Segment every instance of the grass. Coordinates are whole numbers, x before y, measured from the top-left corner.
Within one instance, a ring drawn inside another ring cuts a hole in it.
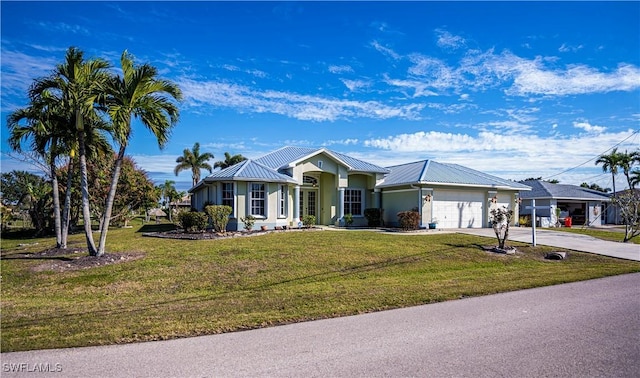
[[[599,239],[618,242],[622,242],[624,239],[624,226],[620,226],[617,230],[606,230],[590,228],[583,228],[578,226],[569,228],[565,227],[557,228],[553,228],[553,231],[559,231],[571,233],[580,234],[591,236]],[[640,244],[640,236],[633,238],[627,243]]]
[[[119,264],[61,273],[32,270],[44,260],[11,257],[21,253],[34,253],[53,246],[53,239],[2,240],[2,299],[1,352],[135,342],[218,333],[423,304],[640,271],[640,263],[575,252],[566,261],[546,261],[542,256],[552,248],[514,243],[521,252],[515,256],[498,255],[482,251],[481,245],[495,245],[495,239],[459,234],[394,235],[360,231],[284,232],[255,237],[220,240],[186,241],[142,237],[139,224],[132,229],[114,229],[109,232],[108,248],[112,253],[143,252],[144,258]],[[83,235],[73,235],[73,246],[83,246]]]

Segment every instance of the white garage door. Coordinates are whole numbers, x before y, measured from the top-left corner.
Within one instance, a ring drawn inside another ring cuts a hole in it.
[[[460,191],[437,191],[434,194],[433,211],[433,217],[438,219],[438,228],[483,228],[483,206],[485,197],[484,193],[479,193]]]

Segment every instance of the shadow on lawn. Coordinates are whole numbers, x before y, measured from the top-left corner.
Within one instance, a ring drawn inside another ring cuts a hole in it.
[[[448,246],[440,250],[429,250],[376,262],[346,267],[341,269],[322,272],[301,277],[297,277],[268,283],[225,291],[212,293],[208,293],[175,299],[140,305],[133,308],[125,308],[105,309],[90,311],[76,312],[46,317],[47,318],[23,320],[12,323],[8,322],[4,322],[3,327],[6,329],[16,328],[29,325],[44,324],[51,320],[69,318],[85,315],[108,315],[140,312],[145,310],[183,302],[202,302],[228,296],[232,296],[240,292],[263,291],[281,285],[293,283],[319,282],[341,276],[358,275],[379,269],[413,263],[431,255],[450,249]]]
[[[157,232],[163,232],[176,230],[177,228],[174,224],[166,223],[162,223],[160,224],[146,224],[140,227],[136,232],[140,233]]]

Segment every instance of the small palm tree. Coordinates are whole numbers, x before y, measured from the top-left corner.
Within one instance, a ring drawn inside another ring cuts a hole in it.
[[[602,165],[603,172],[607,173],[607,172],[611,173],[612,177],[613,194],[616,195],[615,177],[618,173],[618,169],[620,164],[621,154],[617,152],[617,148],[614,148],[609,155],[603,155],[599,156],[595,163],[597,165]]]
[[[214,155],[210,153],[200,153],[200,145],[197,141],[194,145],[192,150],[188,149],[184,149],[183,156],[178,157],[176,160],[177,165],[174,170],[176,176],[182,171],[187,170],[191,170],[192,174],[192,186],[195,186],[200,180],[202,169],[206,169],[211,173],[213,169],[207,160],[213,159]]]
[[[631,173],[634,163],[635,163],[640,161],[640,150],[634,151],[630,153],[626,151],[624,153],[620,153],[619,156],[618,166],[622,169],[627,181],[629,188],[633,188],[632,182]]]
[[[240,154],[233,155],[233,157],[230,153],[226,152],[224,153],[225,157],[225,161],[218,161],[214,163],[214,168],[217,168],[224,169],[239,163],[248,159],[246,158]]]

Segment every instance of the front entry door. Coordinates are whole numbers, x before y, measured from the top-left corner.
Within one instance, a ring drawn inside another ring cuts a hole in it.
[[[318,221],[317,206],[317,190],[301,190],[300,201],[300,205],[301,217],[308,215],[312,215],[316,217],[316,221]]]

